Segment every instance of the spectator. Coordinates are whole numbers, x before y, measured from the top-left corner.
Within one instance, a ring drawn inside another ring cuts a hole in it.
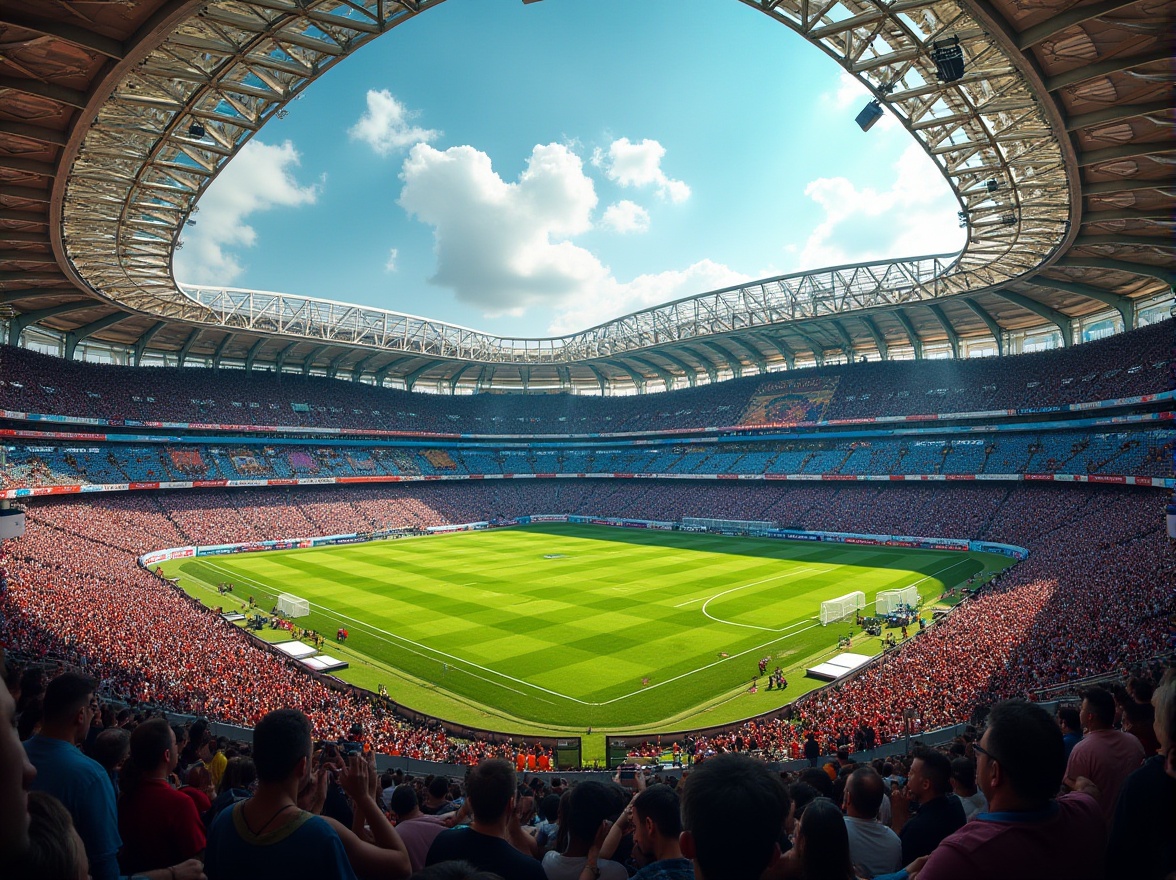
[[[1125,779],[1142,764],[1146,756],[1138,738],[1112,728],[1116,706],[1112,694],[1101,687],[1091,687],[1079,691],[1082,698],[1080,715],[1086,734],[1071,752],[1066,768],[1064,783],[1071,791],[1077,787],[1076,780],[1080,777],[1089,778],[1098,789],[1097,799],[1107,821],[1112,817],[1119,790]]]
[[[556,850],[543,855],[542,866],[548,880],[576,880],[589,860],[589,852],[605,820],[616,817],[618,804],[610,787],[600,781],[586,780],[575,785],[562,801]],[[623,865],[607,858],[596,861],[601,880],[627,880],[628,875]]]
[[[781,857],[780,839],[790,800],[781,780],[762,763],[738,753],[727,753],[707,760],[690,774],[684,785],[682,796],[682,834],[680,842],[683,855],[693,861],[697,880],[756,880]]]
[[[253,759],[243,756],[236,756],[229,759],[222,777],[219,789],[204,815],[206,826],[210,828],[220,812],[238,802],[252,797],[256,786],[257,775]]]
[[[966,821],[972,821],[978,813],[987,811],[988,806],[983,792],[977,788],[975,774],[975,765],[972,759],[964,757],[959,757],[951,760],[951,788],[963,807]]]
[[[1057,711],[1057,720],[1063,734],[1063,740],[1065,747],[1065,753],[1067,761],[1074,747],[1082,738],[1082,725],[1078,709],[1071,706],[1061,706]]]
[[[434,840],[448,825],[442,817],[426,815],[420,810],[415,790],[412,785],[402,784],[393,788],[389,801],[389,806],[396,819],[396,828],[406,846],[413,871],[420,871],[424,866],[430,848]]]
[[[1078,792],[1055,798],[1065,769],[1064,747],[1060,730],[1049,714],[1038,706],[1016,699],[995,704],[989,715],[987,729],[975,749],[977,756],[977,777],[991,808],[944,840],[930,855],[918,876],[919,880],[988,880],[1000,876],[1066,880],[1094,880],[1102,876],[1106,829],[1096,801],[1089,794]]]
[[[216,794],[211,779],[211,775],[206,767],[198,763],[187,770],[185,784],[177,790],[192,800],[199,815],[205,815],[212,806],[212,794]]]
[[[8,880],[89,880],[89,868],[84,845],[75,829],[68,810],[55,798],[43,792],[36,791],[29,794],[28,803],[30,818],[29,834],[30,844],[21,858],[7,862],[13,872],[4,874]]]
[[[644,866],[634,875],[633,880],[694,880],[693,866],[689,860],[683,857],[680,847],[681,821],[680,798],[674,789],[664,784],[654,784],[637,794],[632,803],[633,834],[636,853],[644,860]]]
[[[468,861],[479,869],[498,873],[513,880],[547,880],[539,862],[521,853],[509,844],[505,838],[514,808],[516,787],[514,768],[504,759],[489,759],[470,769],[466,779],[467,799],[472,810],[473,820],[470,825],[446,830],[436,837],[429,850],[426,860],[428,866],[452,859]]]
[[[796,835],[796,845],[786,858],[799,868],[799,877],[803,880],[853,880],[857,877],[851,859],[850,844],[846,824],[840,811],[832,800],[822,797],[810,803],[799,823]]]
[[[155,717],[138,726],[131,735],[129,761],[124,770],[119,808],[119,832],[124,844],[118,859],[125,874],[134,874],[179,863],[191,858],[202,858],[205,847],[205,831],[194,801],[171,787],[167,780],[180,758],[173,731],[165,718]]]
[[[535,838],[540,852],[545,853],[549,847],[553,846],[557,837],[559,829],[558,821],[561,798],[559,794],[553,792],[544,796],[539,803],[538,813],[540,821],[536,827]]]
[[[1156,754],[1159,749],[1159,742],[1154,729],[1155,711],[1151,703],[1140,703],[1132,701],[1122,705],[1122,730],[1137,738],[1143,747],[1145,756],[1150,757]]]
[[[877,818],[885,793],[885,784],[881,776],[870,766],[857,768],[849,777],[844,795],[845,825],[847,830],[850,859],[859,872],[866,878],[896,871],[902,866],[902,843],[892,829],[880,823]]]
[[[456,807],[448,798],[449,782],[444,776],[434,776],[427,785],[425,801],[419,806],[420,812],[426,815],[443,815],[454,811]]]
[[[96,735],[89,755],[103,766],[111,780],[117,798],[120,791],[119,775],[130,753],[130,731],[120,727],[107,727]]]
[[[17,737],[15,722],[15,703],[7,687],[4,652],[0,647],[0,863],[10,863],[29,846],[29,829],[28,792],[33,783],[36,773]]]
[[[121,846],[113,786],[103,766],[77,750],[77,744],[89,729],[92,717],[99,709],[94,679],[75,673],[65,673],[52,680],[45,691],[41,732],[28,740],[25,747],[29,760],[38,771],[32,789],[45,792],[59,799],[69,812],[84,843],[90,872],[94,880],[114,880],[119,876],[117,854]]]
[[[948,758],[941,753],[924,748],[915,751],[904,794],[896,789],[891,792],[892,814],[892,826],[899,835],[902,845],[902,864],[908,864],[929,853],[946,837],[963,826],[966,821],[963,808],[957,798],[949,797],[951,768]],[[911,816],[909,807],[912,803],[918,805],[918,812]]]
[[[253,745],[258,784],[255,796],[221,812],[209,833],[206,866],[209,880],[247,880],[272,873],[274,865],[297,866],[301,876],[328,879],[407,877],[411,870],[403,843],[376,804],[371,792],[373,778],[365,761],[355,755],[343,772],[343,781],[356,805],[357,821],[367,821],[376,844],[369,844],[335,821],[318,816],[300,806],[300,792],[306,805],[320,809],[326,793],[327,772],[320,770],[312,781],[309,774],[313,746],[308,718],[297,710],[285,709],[269,712],[255,728]]]
[[[1134,880],[1163,880],[1176,871],[1176,793],[1176,671],[1170,670],[1151,695],[1155,713],[1155,730],[1159,744],[1159,753],[1151,756],[1123,783],[1116,806],[1107,849],[1106,874],[1108,878],[1125,877]]]

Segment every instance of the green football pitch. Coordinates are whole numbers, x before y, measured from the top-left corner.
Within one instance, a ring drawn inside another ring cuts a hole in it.
[[[849,622],[820,626],[819,603],[858,590],[865,592],[869,614],[878,591],[916,585],[926,601],[980,572],[1005,569],[1012,561],[997,555],[840,545],[584,526],[542,525],[312,549],[196,558],[165,563],[165,572],[208,605],[235,605],[215,592],[217,583],[232,582],[237,603],[252,595],[266,612],[281,591],[310,601],[312,614],[296,621],[327,636],[326,651],[353,662],[342,677],[373,689],[382,682],[397,702],[462,723],[525,732],[698,726],[753,715],[786,703],[818,683],[803,678],[803,668],[837,653],[836,640],[853,629]],[[748,693],[759,659],[789,671],[788,691]],[[856,636],[853,651],[872,654],[881,649],[880,640]],[[336,645],[333,634],[342,626],[350,632],[346,645]],[[714,708],[747,697],[715,715]]]

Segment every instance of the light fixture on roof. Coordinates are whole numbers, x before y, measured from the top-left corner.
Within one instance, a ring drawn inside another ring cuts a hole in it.
[[[198,121],[193,121],[188,130],[189,135],[194,138],[199,140],[204,138],[206,134],[206,130],[202,123]]]
[[[869,131],[872,126],[882,117],[883,113],[879,99],[874,99],[869,102],[859,113],[855,119],[856,122],[863,131]]]
[[[870,101],[856,116],[855,121],[863,131],[869,131],[883,115],[880,99],[876,99]],[[882,96],[889,95],[895,88],[895,83],[885,83],[878,88],[878,94]]]
[[[965,65],[963,53],[958,36],[954,36],[946,39],[934,41],[932,45],[931,59],[935,63],[938,79],[942,82],[953,82],[962,78],[965,71]]]
[[[984,186],[988,193],[993,193],[1000,189],[1000,181],[994,179],[990,179],[985,182]]]
[[[969,221],[968,213],[965,211],[958,211],[957,215],[959,223],[959,228],[967,228]]]
[[[1009,226],[1017,224],[1017,218],[1015,214],[1009,213],[1011,214],[1006,214],[1001,217],[1001,221],[1003,225]]]

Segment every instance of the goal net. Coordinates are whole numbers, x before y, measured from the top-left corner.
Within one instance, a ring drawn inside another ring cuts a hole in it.
[[[875,613],[879,616],[891,614],[903,606],[913,609],[919,604],[920,597],[917,586],[910,586],[902,589],[881,591],[876,595]]]
[[[308,600],[286,593],[281,593],[278,598],[277,603],[277,609],[280,614],[287,618],[295,618],[308,616],[310,612]]]
[[[820,621],[822,626],[845,618],[866,607],[865,594],[859,590],[840,597],[822,602],[820,608]]]

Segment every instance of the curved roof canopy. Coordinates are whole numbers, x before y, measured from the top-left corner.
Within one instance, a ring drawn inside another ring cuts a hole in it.
[[[985,338],[1044,325],[1057,328],[1068,346],[1075,320],[1113,307],[1130,328],[1138,300],[1171,290],[1175,257],[1172,230],[1176,188],[1173,95],[1173,0],[1037,0],[901,0],[743,0],[811,41],[870,87],[939,165],[960,201],[969,236],[962,254],[848,266],[777,278],[681,300],[557,339],[507,339],[426,319],[304,297],[211,288],[178,289],[171,275],[171,256],[195,201],[235,151],[317,77],[369,41],[442,0],[227,0],[196,2],[149,0],[61,4],[55,0],[27,0],[0,10],[0,309],[9,310],[12,340],[33,323],[65,333],[67,356],[87,338],[176,354],[341,374],[447,386],[637,387],[741,374],[744,369],[910,349]],[[967,64],[962,79],[940,83],[932,56],[935,41],[958,37]]]

